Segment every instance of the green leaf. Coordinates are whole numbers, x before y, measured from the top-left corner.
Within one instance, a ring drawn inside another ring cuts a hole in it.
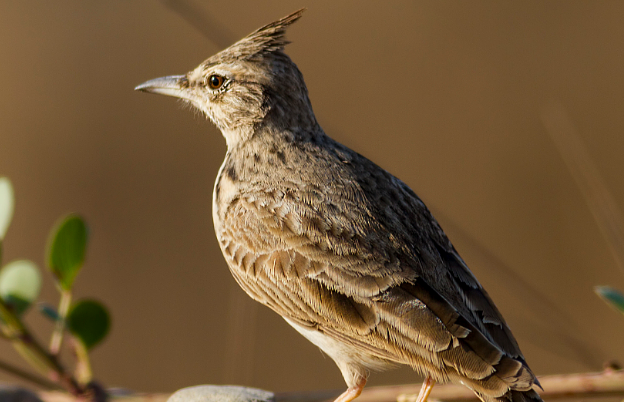
[[[3,267],[0,271],[0,296],[8,305],[12,307],[17,315],[22,315],[36,299],[38,297],[41,286],[41,277],[39,269],[33,262],[25,260],[18,260],[10,263]]]
[[[84,262],[87,240],[87,228],[85,223],[81,217],[71,214],[61,221],[51,233],[51,239],[48,245],[48,265],[52,272],[58,280],[61,287],[65,290],[70,290],[76,277]]]
[[[611,287],[605,286],[595,286],[594,290],[598,296],[599,296],[609,305],[614,308],[621,313],[624,314],[624,295],[619,291]]]
[[[67,317],[67,326],[70,332],[84,344],[87,349],[91,349],[105,338],[110,329],[110,317],[108,312],[104,306],[98,302],[93,300],[82,300],[75,304],[71,309]]]
[[[10,224],[13,215],[14,207],[14,196],[13,189],[11,183],[9,179],[5,177],[0,177],[0,241],[2,241]]]

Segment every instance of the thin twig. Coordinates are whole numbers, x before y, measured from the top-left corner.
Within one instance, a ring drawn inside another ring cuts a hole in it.
[[[235,283],[230,286],[229,307],[229,311],[226,329],[228,334],[226,342],[223,346],[227,357],[223,365],[222,374],[225,381],[230,382],[236,379],[247,383],[253,382],[254,356],[255,341],[257,334],[257,303],[247,296]]]
[[[160,0],[165,6],[177,14],[211,41],[217,48],[224,48],[230,45],[233,41],[234,35],[226,28],[214,19],[204,10],[191,2],[183,0]]]
[[[0,297],[0,328],[6,336],[10,338],[15,348],[26,360],[43,373],[59,383],[63,388],[74,395],[80,395],[84,392],[72,376],[68,374],[56,357],[49,354],[35,339],[21,321]]]
[[[552,103],[545,108],[542,116],[545,127],[581,192],[620,269],[624,274],[624,220],[621,212],[614,198],[608,188],[598,169],[593,161],[563,106],[559,103]]]
[[[46,379],[35,375],[20,368],[11,364],[0,360],[0,369],[21,379],[25,380],[49,390],[61,390],[64,389],[57,384]]]

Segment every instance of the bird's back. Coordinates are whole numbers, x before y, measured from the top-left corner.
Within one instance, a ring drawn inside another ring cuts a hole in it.
[[[314,132],[301,133],[268,131],[259,133],[245,145],[228,153],[215,186],[214,212],[215,226],[222,250],[237,281],[250,295],[298,325],[313,329],[384,361],[406,364],[441,381],[461,381],[477,392],[484,400],[502,399],[540,399],[531,387],[535,380],[503,318],[423,203],[408,186],[367,159],[325,136],[318,126]]]

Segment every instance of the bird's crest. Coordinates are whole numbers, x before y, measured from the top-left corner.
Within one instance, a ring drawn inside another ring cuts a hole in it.
[[[295,12],[278,20],[268,24],[258,29],[226,49],[217,54],[215,58],[222,60],[227,59],[247,60],[257,56],[261,56],[283,50],[284,47],[290,42],[285,39],[286,28],[299,19],[306,9],[303,8]]]

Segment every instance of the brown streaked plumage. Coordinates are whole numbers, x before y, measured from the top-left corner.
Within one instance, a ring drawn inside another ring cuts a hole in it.
[[[408,186],[369,160],[328,137],[316,121],[301,72],[284,52],[286,28],[301,16],[303,9],[259,29],[211,58],[186,75],[161,78],[141,84],[136,89],[183,98],[205,113],[221,130],[229,147],[214,188],[213,217],[219,244],[235,280],[253,298],[271,308],[336,361],[349,388],[337,401],[347,402],[358,396],[370,371],[405,363],[429,378],[427,392],[435,381],[461,383],[472,389],[483,401],[542,401],[532,386],[537,383],[504,319],[421,200]]]

